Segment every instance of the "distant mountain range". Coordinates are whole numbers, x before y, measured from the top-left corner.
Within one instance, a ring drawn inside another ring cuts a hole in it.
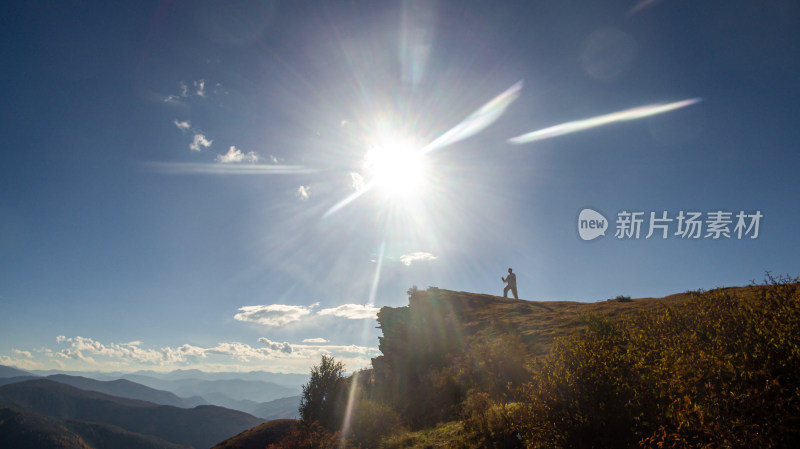
[[[56,418],[10,408],[0,407],[0,448],[50,449],[102,449],[106,448],[125,449],[184,449],[187,447],[172,443],[156,437],[134,433],[112,425]]]
[[[29,376],[33,376],[33,374],[29,372],[25,371],[12,367],[0,365],[0,378],[20,377]]]
[[[47,379],[36,379],[0,386],[0,406],[65,420],[99,423],[118,427],[130,432],[154,436],[175,444],[200,448],[209,447],[258,424],[264,420],[242,412],[215,406],[201,406],[191,409],[160,405],[150,402],[117,397],[97,392],[83,390]],[[29,416],[27,422],[41,422],[40,428],[46,428],[55,423],[35,419]],[[115,444],[106,447],[123,447]]]
[[[215,405],[244,412],[265,419],[296,418],[299,404],[298,396],[300,389],[260,380],[222,379],[213,380],[193,378],[173,379],[164,379],[138,374],[123,375],[125,379],[101,380],[87,377],[62,374],[52,374],[43,378],[88,391],[93,391],[119,397],[152,402],[157,404],[185,408],[191,408],[201,405]],[[42,378],[29,372],[10,367],[0,366],[0,386]],[[168,373],[166,377],[182,377],[189,374],[205,374],[196,370],[178,371],[176,375]],[[84,373],[95,375],[104,375],[104,373]]]
[[[309,374],[275,373],[263,371],[239,372],[206,372],[194,369],[189,370],[175,370],[168,372],[160,372],[149,370],[141,370],[133,373],[119,372],[99,372],[83,371],[69,372],[58,370],[31,370],[25,374],[3,375],[0,370],[0,377],[9,377],[23,375],[37,375],[43,377],[56,374],[64,374],[85,377],[100,380],[106,380],[127,379],[136,382],[137,376],[165,380],[238,380],[271,382],[285,387],[298,389],[309,380]]]

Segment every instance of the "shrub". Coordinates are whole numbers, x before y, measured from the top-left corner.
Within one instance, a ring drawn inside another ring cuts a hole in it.
[[[524,401],[508,415],[514,429],[522,435],[530,447],[733,447],[798,447],[800,440],[800,291],[796,279],[769,277],[764,286],[746,289],[724,289],[701,293],[682,305],[642,314],[620,323],[612,323],[596,318],[590,321],[586,333],[576,338],[558,341],[551,356],[538,369],[537,375],[520,390]]]
[[[465,432],[470,440],[482,447],[491,448],[509,448],[522,447],[522,443],[512,428],[509,416],[503,405],[492,402],[488,394],[471,390],[462,405],[460,414]]]
[[[349,426],[346,430],[346,436],[354,442],[369,448],[378,447],[383,437],[394,434],[403,430],[401,422],[400,416],[388,406],[384,404],[363,399],[357,399],[354,402],[349,420]]]

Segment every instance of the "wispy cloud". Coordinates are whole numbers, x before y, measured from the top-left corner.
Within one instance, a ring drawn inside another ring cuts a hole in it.
[[[259,160],[259,156],[254,152],[244,153],[239,149],[231,145],[227,153],[223,155],[217,155],[216,161],[222,163],[237,163],[244,162],[257,163]]]
[[[187,121],[180,121],[176,119],[176,120],[173,121],[174,125],[182,132],[184,132],[188,131],[191,127],[190,121],[186,120]]]
[[[206,81],[205,79],[201,79],[201,80],[196,81],[195,80],[193,84],[195,89],[195,94],[200,97],[204,98],[206,97],[206,93],[205,88]]]
[[[309,199],[310,193],[310,187],[301,185],[302,186],[299,186],[296,192],[296,195],[299,199],[304,201]]]
[[[246,322],[252,322],[269,326],[282,326],[299,320],[306,316],[311,314],[310,307],[302,306],[276,304],[266,305],[245,306],[238,309],[239,313],[235,314],[233,319]]]
[[[200,80],[190,82],[191,84],[184,81],[178,82],[179,92],[176,94],[170,94],[164,98],[164,102],[176,102],[194,97],[207,98],[208,94],[206,87],[207,80],[203,79],[198,79]],[[217,82],[215,92],[222,86]]]
[[[31,358],[32,356],[31,352],[28,351],[24,351],[16,349],[12,349],[12,351],[13,353],[26,358]]]
[[[201,147],[207,148],[210,147],[214,140],[209,140],[204,134],[200,133],[196,133],[193,137],[193,142],[189,145],[190,150],[195,151],[201,151]]]
[[[401,255],[400,258],[400,262],[409,267],[413,262],[428,261],[437,259],[437,257],[430,253],[426,252],[413,252],[413,253]]]
[[[364,183],[364,179],[362,175],[356,172],[351,172],[350,174],[351,182],[351,186],[355,191],[359,191],[363,189],[365,184]]]
[[[321,309],[318,313],[318,315],[329,315],[338,317],[342,317],[350,319],[373,319],[377,317],[377,312],[381,309],[370,305],[349,304],[345,304],[334,308]]]
[[[317,337],[319,338],[308,338],[303,340],[302,342],[305,343],[315,343],[320,344],[329,343],[329,340],[323,338]]]

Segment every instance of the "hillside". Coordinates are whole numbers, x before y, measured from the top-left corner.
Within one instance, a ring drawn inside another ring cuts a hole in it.
[[[578,334],[585,326],[585,317],[591,314],[599,314],[615,321],[636,312],[652,310],[683,302],[689,298],[689,294],[676,294],[661,298],[638,298],[625,303],[614,300],[601,300],[596,302],[548,301],[541,302],[510,299],[488,295],[432,288],[425,291],[420,290],[411,295],[407,307],[382,307],[377,317],[384,336],[378,338],[382,355],[373,360],[373,364],[378,370],[386,360],[396,356],[402,357],[407,347],[437,346],[446,352],[463,348],[466,340],[480,333],[512,334],[520,336],[526,348],[528,355],[540,357],[548,353],[555,338]]]
[[[0,406],[0,448],[52,449],[101,449],[105,448],[126,449],[181,449],[186,447],[174,444],[155,437],[132,433],[115,426],[55,418]]]
[[[0,405],[58,418],[104,423],[120,427],[129,431],[149,435],[153,435],[174,443],[199,448],[208,447],[262,422],[262,420],[247,414],[214,406],[200,406],[193,409],[185,409],[168,406],[161,406],[148,402],[116,397],[101,393],[85,391],[48,380],[32,380],[0,387]]]
[[[271,444],[279,441],[293,429],[299,425],[299,421],[291,419],[276,419],[262,424],[239,434],[214,446],[213,449],[262,449]]]

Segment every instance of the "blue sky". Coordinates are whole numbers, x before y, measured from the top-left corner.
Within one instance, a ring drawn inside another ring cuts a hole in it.
[[[367,365],[377,346],[376,307],[406,305],[406,290],[413,285],[499,295],[507,267],[515,268],[522,299],[595,301],[622,294],[638,297],[660,296],[692,289],[747,284],[767,271],[797,275],[799,166],[798,8],[793,2],[691,2],[664,0],[599,2],[349,2],[345,4],[278,2],[26,2],[5,9],[1,20],[0,125],[3,147],[0,182],[0,363],[29,369],[114,370],[197,368],[211,371],[256,369],[304,373],[323,351],[338,356],[352,369]],[[680,238],[673,220],[668,238],[640,238],[615,238],[616,219],[622,210],[678,216],[679,212],[731,212],[730,238]],[[509,139],[558,125],[649,105],[667,104],[694,99],[675,110],[515,144]],[[576,218],[585,207],[601,212],[610,224],[605,236],[586,242],[579,237]],[[733,230],[738,212],[761,215],[758,238],[737,238]],[[423,155],[416,151],[443,135],[456,136]]]

